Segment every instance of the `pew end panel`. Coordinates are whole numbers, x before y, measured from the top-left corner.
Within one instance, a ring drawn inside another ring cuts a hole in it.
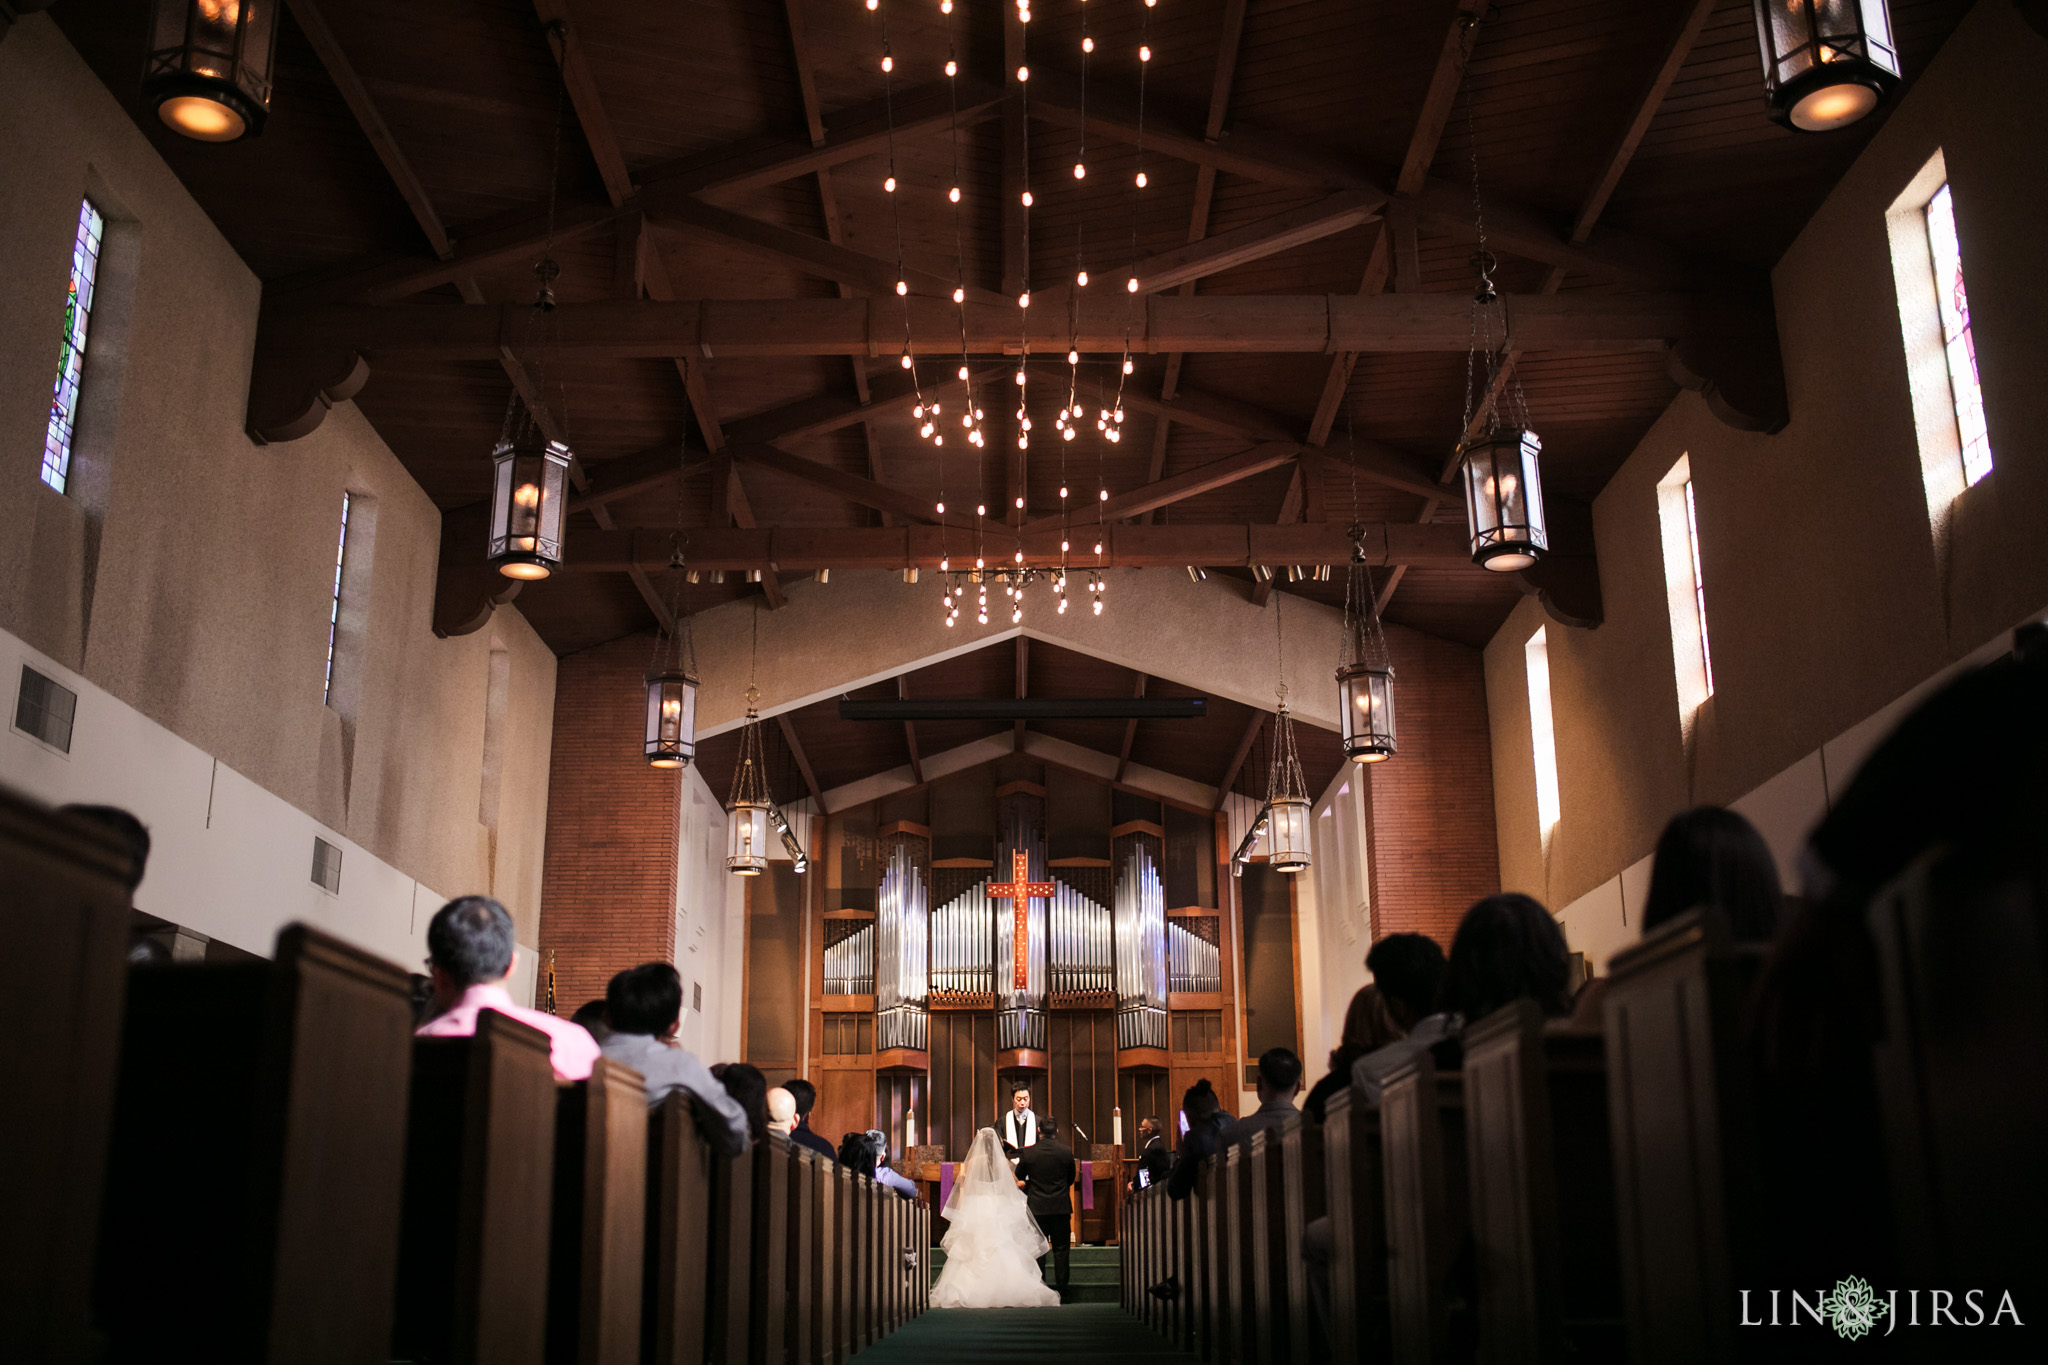
[[[1303,1251],[1310,1224],[1325,1216],[1327,1203],[1323,1127],[1305,1116],[1289,1119],[1278,1132],[1280,1155],[1280,1186],[1285,1220],[1277,1245],[1284,1260],[1285,1307],[1288,1337],[1298,1358],[1328,1359],[1328,1344],[1321,1337],[1317,1315],[1312,1308],[1309,1274]]]
[[[1380,1109],[1366,1100],[1362,1091],[1349,1087],[1328,1098],[1323,1129],[1326,1203],[1330,1218],[1330,1351],[1337,1360],[1384,1359],[1388,1353],[1388,1267]]]
[[[1431,1054],[1425,1051],[1389,1075],[1381,1103],[1382,1169],[1386,1217],[1391,1358],[1401,1365],[1428,1365],[1435,1360],[1472,1353],[1469,1265],[1460,1266],[1459,1251],[1470,1230],[1463,1083],[1458,1072],[1439,1073]]]
[[[673,1091],[648,1115],[644,1277],[642,1305],[642,1357],[650,1365],[700,1365],[705,1359],[711,1284],[713,1149],[702,1133],[694,1101],[686,1092]]]
[[[557,1088],[546,1355],[550,1365],[637,1365],[640,1358],[641,1300],[645,1243],[648,1120],[644,1083],[638,1072],[608,1058],[599,1058],[588,1080]]]
[[[416,1039],[406,1145],[404,1231],[401,1247],[394,1355],[473,1365],[535,1365],[544,1355],[555,1130],[555,1088],[548,1035],[493,1011],[483,1011],[474,1037]]]
[[[0,1336],[29,1359],[68,1363],[96,1358],[100,1341],[89,1324],[93,1264],[100,1221],[102,1184],[113,1118],[126,989],[129,906],[127,854],[105,831],[0,789],[0,876],[10,893],[0,899],[0,926],[18,970],[11,985],[12,1017],[27,1027],[0,1056],[0,1088],[14,1100],[0,1109],[0,1170],[36,1173],[36,1178],[18,1181],[0,1206]]]
[[[131,976],[107,1186],[97,1299],[117,1356],[167,1360],[359,1361],[383,1358],[390,1341],[400,1232],[412,1021],[409,980],[397,967],[318,931],[296,924],[281,932],[272,961],[156,967]]]

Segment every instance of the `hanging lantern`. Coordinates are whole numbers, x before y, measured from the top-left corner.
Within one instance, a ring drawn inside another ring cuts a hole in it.
[[[682,667],[672,667],[649,672],[646,677],[647,701],[645,756],[651,767],[668,769],[686,767],[694,757],[694,728],[698,680]]]
[[[562,539],[567,503],[568,473],[572,455],[567,446],[530,427],[522,435],[502,437],[494,452],[494,478],[488,562],[508,577],[525,580],[545,579],[562,563]]]
[[[1528,568],[1548,550],[1539,468],[1540,437],[1527,427],[1495,426],[1479,437],[1466,441],[1461,448],[1472,559],[1478,566],[1503,573]]]
[[[1310,803],[1293,733],[1293,723],[1285,702],[1286,686],[1281,685],[1269,776],[1265,834],[1269,866],[1282,872],[1297,873],[1310,868]]]
[[[1336,677],[1340,695],[1342,748],[1351,762],[1380,762],[1396,753],[1393,696],[1393,671],[1377,608],[1377,597],[1363,547],[1364,526],[1356,523],[1349,528],[1354,547],[1349,572],[1344,620],[1345,636]]]
[[[279,0],[154,0],[142,93],[166,126],[187,137],[207,142],[229,142],[261,133],[269,108]]]
[[[769,789],[758,715],[759,690],[750,683],[746,693],[747,711],[728,804],[728,870],[738,876],[756,876],[765,871],[770,855],[772,796]]]
[[[1900,65],[1893,41],[1886,0],[1753,0],[1770,118],[1799,131],[1828,131],[1859,121],[1892,95],[1900,80]]]

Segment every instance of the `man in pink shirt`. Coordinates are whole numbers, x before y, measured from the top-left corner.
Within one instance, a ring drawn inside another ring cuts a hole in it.
[[[552,1069],[558,1082],[587,1080],[600,1053],[598,1044],[583,1027],[555,1016],[516,1005],[503,983],[518,964],[512,918],[500,903],[487,897],[469,896],[451,901],[433,916],[427,935],[434,1015],[415,1031],[418,1037],[460,1037],[474,1035],[478,1013],[488,1008],[546,1033],[550,1037]]]

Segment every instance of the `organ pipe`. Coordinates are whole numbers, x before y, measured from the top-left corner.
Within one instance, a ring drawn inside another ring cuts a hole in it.
[[[1050,914],[1049,971],[1050,995],[1063,1003],[1091,995],[1110,996],[1114,990],[1112,975],[1112,912],[1068,884],[1056,881]]]
[[[1115,987],[1118,1009],[1117,1031],[1119,1048],[1166,1047],[1166,995],[1168,987],[1167,938],[1163,885],[1152,840],[1139,834],[1119,840],[1115,887]]]
[[[882,870],[877,899],[877,922],[868,940],[873,950],[869,968],[877,1011],[877,1047],[882,1050],[906,1048],[922,1051],[927,1047],[928,941],[930,930],[927,883],[906,840],[895,841]]]
[[[1178,920],[1169,923],[1168,932],[1171,951],[1169,990],[1178,993],[1214,993],[1220,991],[1220,952],[1218,946],[1199,935]]]

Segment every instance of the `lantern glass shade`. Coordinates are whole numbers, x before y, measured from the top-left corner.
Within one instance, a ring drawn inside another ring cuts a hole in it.
[[[1886,0],[1754,0],[1768,111],[1773,120],[1800,131],[1826,131],[1855,123],[1891,96],[1899,81],[1900,65],[1891,30]]]
[[[1337,674],[1342,712],[1342,743],[1345,754],[1354,762],[1365,763],[1383,761],[1396,752],[1392,669],[1359,665],[1338,670]]]
[[[698,680],[681,669],[664,669],[649,673],[646,678],[645,756],[650,766],[657,768],[679,768],[687,766],[694,758],[694,727]]]
[[[769,806],[765,803],[743,800],[728,809],[728,870],[736,875],[749,876],[759,875],[766,869],[770,852]]]
[[[1312,861],[1309,848],[1310,820],[1310,802],[1304,797],[1276,797],[1270,804],[1269,825],[1266,834],[1270,866],[1282,872],[1297,873],[1308,869]]]
[[[567,447],[534,431],[524,436],[501,443],[494,452],[494,478],[488,562],[507,577],[526,580],[543,579],[560,566],[571,453]]]
[[[149,47],[142,88],[164,124],[184,136],[208,142],[226,142],[260,134],[269,109],[279,0],[153,0]]]
[[[1502,427],[1466,443],[1463,449],[1463,468],[1472,558],[1478,566],[1505,573],[1529,567],[1548,550],[1539,468],[1540,437],[1526,428]]]

